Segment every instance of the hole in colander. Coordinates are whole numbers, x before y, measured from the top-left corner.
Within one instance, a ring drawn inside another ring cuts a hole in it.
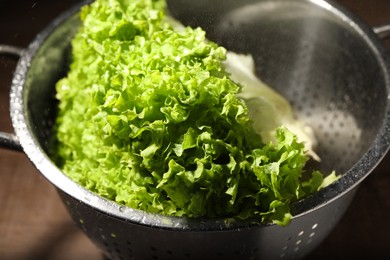
[[[295,236],[287,238],[284,246],[283,244],[280,248],[280,253],[279,258],[284,259],[297,258],[304,257],[304,253],[306,250],[306,248],[312,246],[310,245],[313,241],[316,234],[316,230],[319,226],[318,222],[313,224],[308,226],[308,229],[303,230],[305,229],[299,230],[297,231]]]

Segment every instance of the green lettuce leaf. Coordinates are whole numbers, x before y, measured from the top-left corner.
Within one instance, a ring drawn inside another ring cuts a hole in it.
[[[64,173],[81,185],[104,197],[125,205],[145,211],[176,216],[199,217],[257,217],[264,221],[284,225],[288,224],[291,218],[289,204],[318,189],[323,183],[315,172],[312,180],[302,185],[301,178],[308,158],[304,145],[293,132],[282,126],[276,128],[273,141],[265,141],[253,126],[247,104],[239,96],[243,87],[231,79],[224,66],[227,50],[206,39],[205,32],[200,28],[183,28],[177,31],[165,14],[165,2],[161,0],[96,0],[81,11],[82,26],[72,42],[72,63],[68,74],[56,84],[59,111],[56,123],[56,137],[58,144],[53,150],[54,157]]]

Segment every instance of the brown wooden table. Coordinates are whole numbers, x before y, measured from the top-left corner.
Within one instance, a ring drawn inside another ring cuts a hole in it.
[[[0,260],[39,259],[92,259],[101,260],[102,257],[97,248],[74,225],[62,204],[53,186],[46,181],[35,169],[24,154],[6,150],[0,148]],[[362,184],[351,206],[342,220],[324,242],[306,259],[379,259],[390,258],[390,156],[387,156],[379,166]],[[76,0],[59,1],[41,0],[0,0],[0,43],[9,44],[22,47],[26,47],[36,34],[61,12],[77,2]],[[390,0],[338,0],[344,5],[372,26],[379,25],[390,21]],[[16,62],[0,56],[0,131],[12,132],[8,111],[8,93],[12,75]]]

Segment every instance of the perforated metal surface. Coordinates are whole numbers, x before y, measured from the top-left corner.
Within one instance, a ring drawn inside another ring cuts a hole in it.
[[[79,226],[102,250],[109,259],[157,259],[161,260],[178,259],[253,259],[289,259],[300,258],[304,256],[319,244],[343,215],[354,195],[355,190],[331,205],[326,206],[313,212],[308,216],[295,219],[288,227],[281,227],[273,225],[266,225],[262,226],[250,225],[238,228],[219,230],[195,230],[191,231],[153,227],[146,225],[142,225],[113,217],[98,211],[94,211],[88,206],[70,197],[66,194],[60,193],[74,220]]]

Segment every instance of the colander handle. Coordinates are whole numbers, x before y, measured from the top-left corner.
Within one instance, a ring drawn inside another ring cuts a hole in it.
[[[390,24],[385,24],[385,25],[374,27],[373,30],[378,36],[382,39],[390,38]]]
[[[2,132],[0,130],[0,148],[5,148],[16,151],[23,151],[23,150],[20,144],[19,140],[15,134]],[[16,47],[8,45],[4,45],[0,44],[0,56],[11,56],[19,58],[22,54],[23,53],[23,49]]]

